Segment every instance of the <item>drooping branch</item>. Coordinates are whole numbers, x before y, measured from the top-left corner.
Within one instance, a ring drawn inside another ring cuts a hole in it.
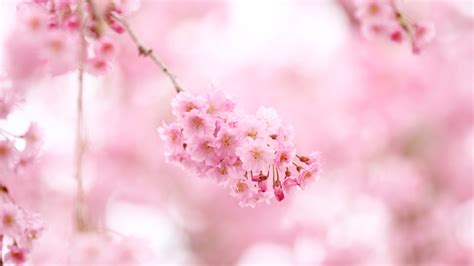
[[[173,85],[177,93],[179,93],[183,90],[176,78],[176,76],[171,73],[168,68],[155,54],[152,49],[147,48],[141,43],[129,24],[125,19],[120,17],[115,14],[112,14],[112,17],[121,24],[123,25],[126,31],[138,49],[139,54],[146,57],[150,58],[161,70],[169,79]]]
[[[84,117],[83,95],[84,93],[84,69],[86,53],[86,42],[84,33],[83,10],[83,1],[80,0],[78,6],[77,12],[81,22],[80,25],[80,53],[78,71],[78,92],[76,100],[76,136],[74,173],[76,181],[77,204],[76,207],[76,226],[79,231],[86,229],[85,207],[83,181],[83,162],[85,150],[85,146]]]

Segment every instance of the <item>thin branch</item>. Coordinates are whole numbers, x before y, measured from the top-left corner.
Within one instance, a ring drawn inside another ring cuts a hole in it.
[[[83,1],[80,0],[78,6],[78,14],[81,22],[80,25],[80,52],[78,80],[78,92],[76,102],[76,130],[75,163],[75,172],[77,200],[76,213],[76,225],[79,231],[84,230],[86,226],[85,215],[84,189],[83,186],[83,162],[85,150],[84,118],[83,94],[84,88],[84,61],[86,54],[86,42],[84,34],[83,13]]]
[[[146,57],[149,57],[161,70],[169,79],[173,85],[177,93],[179,93],[183,91],[182,87],[181,87],[176,78],[169,70],[165,64],[160,60],[157,57],[154,53],[152,49],[148,49],[143,46],[134,32],[128,22],[124,19],[120,17],[115,14],[112,14],[112,17],[121,24],[122,24],[130,37],[138,49],[139,54]]]

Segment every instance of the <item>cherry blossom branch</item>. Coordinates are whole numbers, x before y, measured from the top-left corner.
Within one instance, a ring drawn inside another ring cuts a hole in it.
[[[78,6],[78,15],[81,21],[80,28],[80,55],[78,79],[78,91],[76,103],[77,112],[76,123],[76,135],[75,158],[75,173],[74,173],[77,184],[76,185],[77,200],[76,213],[76,225],[78,230],[80,231],[84,230],[86,226],[85,215],[84,190],[83,185],[83,162],[85,150],[85,137],[83,125],[84,125],[84,109],[83,102],[84,80],[84,59],[86,55],[86,42],[84,34],[83,10],[83,1],[80,0]]]
[[[138,49],[139,55],[143,56],[148,57],[160,68],[162,72],[166,75],[173,85],[177,93],[179,93],[183,91],[182,87],[181,87],[176,78],[169,70],[165,64],[160,60],[157,57],[154,53],[152,49],[145,48],[141,43],[129,24],[126,20],[120,17],[115,14],[112,14],[112,17],[121,24],[122,24],[125,29],[132,40]]]

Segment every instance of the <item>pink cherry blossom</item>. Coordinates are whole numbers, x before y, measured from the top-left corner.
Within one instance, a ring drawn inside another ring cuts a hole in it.
[[[305,164],[300,170],[299,172],[298,181],[299,185],[303,188],[307,186],[310,182],[314,182],[316,180],[321,168],[321,154],[318,152],[313,152],[307,157],[299,157],[300,161]]]
[[[268,147],[266,143],[262,141],[255,141],[251,140],[243,143],[241,147],[237,148],[236,153],[240,158],[242,162],[242,167],[251,171],[259,172],[268,171],[268,166],[271,165],[273,156],[274,156],[271,151]]]
[[[266,138],[265,134],[264,130],[265,130],[263,123],[256,118],[256,117],[252,115],[248,115],[241,121],[239,121],[239,127],[241,134],[243,138],[249,138],[254,140]]]
[[[361,19],[384,19],[389,18],[394,16],[394,15],[390,0],[358,0],[357,3],[357,7],[356,16]]]
[[[116,55],[117,51],[117,44],[111,38],[107,37],[103,37],[94,44],[94,51],[96,55],[105,58],[109,59],[114,57]]]
[[[9,246],[9,251],[5,256],[5,262],[16,266],[22,265],[26,262],[28,250],[24,248],[20,248],[15,244]]]
[[[196,109],[185,114],[183,120],[183,135],[188,138],[196,138],[200,136],[204,136],[208,135],[213,134],[215,128],[215,124],[213,118],[207,116]]]
[[[435,35],[435,28],[433,24],[431,23],[418,23],[413,25],[413,29],[412,48],[414,53],[420,53],[422,49],[434,39]]]
[[[92,74],[97,75],[102,75],[108,72],[108,71],[110,67],[109,61],[104,58],[99,56],[98,57],[90,58],[87,62],[87,71]]]
[[[200,96],[194,97],[191,95],[187,93],[183,93],[179,94],[172,100],[171,105],[173,114],[179,118],[180,119],[184,117],[184,115],[194,110],[196,110],[207,111],[207,107],[204,98]]]
[[[219,91],[215,91],[206,95],[207,101],[208,103],[206,112],[214,116],[222,116],[228,114],[233,111],[235,107],[235,103],[226,97],[226,96],[223,92]]]
[[[362,34],[368,38],[373,39],[377,37],[384,37],[396,43],[403,43],[407,38],[411,43],[413,54],[417,54],[433,40],[435,34],[433,23],[420,23],[414,22],[397,6],[404,4],[393,0],[362,0],[357,2],[355,13],[360,22]]]
[[[164,124],[163,122],[163,126],[158,129],[160,136],[165,142],[168,146],[169,144],[171,148],[180,149],[182,149],[183,142],[184,140],[182,133],[183,130],[178,123],[172,123],[168,125]]]
[[[220,126],[215,143],[216,148],[218,148],[221,156],[231,156],[235,153],[235,149],[239,146],[240,140],[239,136],[236,134],[235,129],[231,128],[228,124],[224,124]]]
[[[0,173],[5,174],[5,172],[12,168],[14,164],[18,154],[16,149],[14,145],[10,140],[6,138],[1,138],[5,136],[0,135]]]
[[[2,205],[0,207],[0,235],[5,235],[12,238],[17,238],[20,236],[22,227],[19,211],[17,207],[11,204],[2,201]]]
[[[216,156],[216,151],[214,148],[214,139],[211,137],[204,136],[204,137],[195,139],[191,142],[190,143],[188,147],[191,155],[191,159],[198,162],[203,162],[208,160],[212,160],[211,158],[215,156]]]
[[[306,182],[312,174],[316,175],[320,168],[319,157],[315,152],[308,157],[298,157],[307,159],[302,163],[307,163],[308,167],[294,167],[296,156],[293,140],[293,131],[291,126],[283,124],[275,109],[260,107],[255,115],[244,115],[235,109],[235,102],[220,92],[214,92],[202,96],[183,92],[178,94],[172,102],[172,110],[178,121],[158,129],[160,136],[165,143],[167,148],[165,154],[168,161],[178,164],[202,177],[208,177],[229,188],[233,196],[238,198],[240,205],[253,207],[260,202],[268,202],[272,197],[280,201],[284,199],[284,190],[290,182],[285,180],[302,180]],[[305,178],[300,178],[302,172]]]

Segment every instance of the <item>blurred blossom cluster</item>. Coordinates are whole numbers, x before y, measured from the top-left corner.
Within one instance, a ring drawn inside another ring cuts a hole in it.
[[[253,1],[231,0],[8,0],[0,2],[0,265],[384,265],[474,265],[474,79],[474,15],[472,2],[459,0],[424,1],[420,0],[265,0]]]
[[[131,0],[94,1],[64,0],[23,0],[17,6],[16,22],[17,26],[14,35],[6,45],[11,47],[17,53],[11,55],[11,68],[8,73],[13,77],[22,78],[34,74],[42,75],[47,74],[60,75],[77,68],[80,60],[84,59],[87,70],[93,74],[102,74],[106,73],[116,52],[115,41],[109,36],[113,33],[124,33],[124,27],[112,17],[114,12],[118,14],[128,14],[138,8],[138,2]],[[85,42],[86,50],[81,52],[81,41]],[[84,13],[77,13],[79,8],[84,8]],[[80,23],[84,23],[83,28]]]
[[[9,187],[14,186],[21,186],[21,183],[15,181],[30,171],[39,152],[39,142],[40,138],[38,129],[33,122],[24,134],[20,135],[16,135],[7,131],[8,125],[0,125],[0,235],[0,255],[2,255],[4,243],[8,248],[8,252],[5,252],[4,262],[16,265],[25,263],[28,254],[31,250],[33,241],[39,237],[43,229],[43,224],[37,215],[26,210],[16,203],[10,194]],[[0,98],[1,120],[6,119],[10,113],[14,111],[15,105],[20,98],[20,94],[16,92],[9,86],[8,82],[0,81],[1,93]]]
[[[434,37],[435,33],[434,25],[429,22],[413,22],[409,16],[402,11],[400,9],[399,5],[404,5],[403,1],[387,0],[361,0],[358,4],[356,14],[361,21],[363,34],[370,38],[376,36],[381,36],[388,37],[391,41],[400,43],[407,39],[411,42],[412,52],[416,54],[421,52],[424,47],[431,42]]]

